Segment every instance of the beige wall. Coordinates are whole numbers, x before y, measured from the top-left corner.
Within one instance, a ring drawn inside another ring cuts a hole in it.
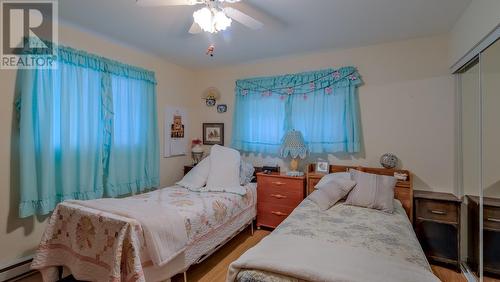
[[[360,99],[364,152],[353,157],[328,155],[330,163],[343,164],[358,164],[370,166],[379,166],[379,156],[386,152],[394,152],[402,161],[403,166],[415,173],[415,188],[442,191],[454,192],[454,177],[453,173],[454,161],[454,90],[453,80],[448,71],[448,38],[444,36],[404,41],[344,50],[336,50],[264,60],[235,66],[200,71],[197,75],[197,94],[210,86],[215,86],[221,91],[222,97],[219,103],[228,103],[228,113],[218,114],[215,108],[206,107],[201,99],[197,104],[194,119],[194,127],[201,138],[201,122],[225,122],[226,144],[230,144],[234,98],[235,79],[257,76],[282,74],[333,67],[348,66],[356,66],[365,83],[359,90]],[[256,165],[277,163],[283,165],[282,161],[271,157],[252,156],[248,157]]]
[[[0,143],[0,263],[0,267],[13,262],[17,259],[32,254],[38,243],[45,226],[46,217],[18,219],[17,213],[18,193],[19,189],[17,175],[18,160],[17,155],[18,134],[14,117],[15,113],[13,108],[14,86],[16,75],[14,71],[0,70],[0,82],[2,94],[0,98],[0,133],[2,137]],[[161,151],[163,155],[163,113],[165,105],[183,106],[190,109],[192,99],[185,99],[192,91],[190,82],[192,75],[191,71],[169,63],[162,59],[122,45],[93,34],[82,31],[69,26],[60,25],[59,41],[62,44],[134,65],[155,71],[158,82],[158,104],[160,143]],[[186,157],[168,158],[161,157],[161,185],[168,185],[173,183],[182,176],[182,165],[188,162]]]
[[[456,23],[451,31],[450,44],[450,65],[454,64],[478,43],[500,23],[500,0],[472,0],[468,7]]]

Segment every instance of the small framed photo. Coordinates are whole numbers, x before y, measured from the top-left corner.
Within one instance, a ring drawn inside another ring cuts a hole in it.
[[[328,173],[329,171],[329,163],[325,161],[319,161],[316,163],[315,172],[318,173]]]
[[[224,123],[203,123],[203,144],[206,145],[219,145],[223,146],[224,144]]]

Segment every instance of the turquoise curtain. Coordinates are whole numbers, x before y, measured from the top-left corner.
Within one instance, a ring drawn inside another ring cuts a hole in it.
[[[293,129],[301,131],[310,151],[314,153],[328,153],[341,152],[354,153],[360,151],[360,128],[359,105],[357,91],[362,82],[358,72],[354,67],[345,67],[338,69],[330,69],[272,77],[265,77],[240,80],[236,81],[235,96],[236,96],[233,127],[232,146],[237,149],[244,151],[277,154],[285,132]]]
[[[20,198],[19,213],[21,218],[36,214],[48,214],[59,202],[69,199],[85,200],[136,192],[159,185],[159,152],[156,105],[156,82],[154,73],[104,58],[62,46],[57,46],[57,69],[35,69],[19,71],[17,88],[18,96],[16,103],[20,116]]]

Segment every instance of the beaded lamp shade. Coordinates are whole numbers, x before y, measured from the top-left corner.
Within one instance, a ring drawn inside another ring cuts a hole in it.
[[[291,171],[287,174],[294,176],[298,176],[303,174],[297,171],[298,165],[297,157],[302,159],[306,158],[308,150],[306,145],[302,134],[300,131],[292,130],[287,133],[283,139],[282,145],[280,151],[280,156],[284,158],[291,155],[292,159],[290,165]]]

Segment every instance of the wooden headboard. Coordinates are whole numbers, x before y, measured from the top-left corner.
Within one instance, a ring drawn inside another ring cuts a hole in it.
[[[356,169],[365,172],[374,174],[395,176],[394,175],[395,172],[402,173],[409,175],[405,181],[400,180],[396,183],[395,190],[395,199],[398,199],[402,204],[411,222],[413,222],[413,180],[411,172],[407,170],[390,169],[380,168],[375,168],[356,166],[350,166],[330,165],[329,168],[330,173],[337,172],[345,172],[351,169]],[[319,175],[314,173],[314,164],[310,164],[308,170],[308,177],[317,178]],[[309,178],[308,180],[308,186],[309,184]]]

